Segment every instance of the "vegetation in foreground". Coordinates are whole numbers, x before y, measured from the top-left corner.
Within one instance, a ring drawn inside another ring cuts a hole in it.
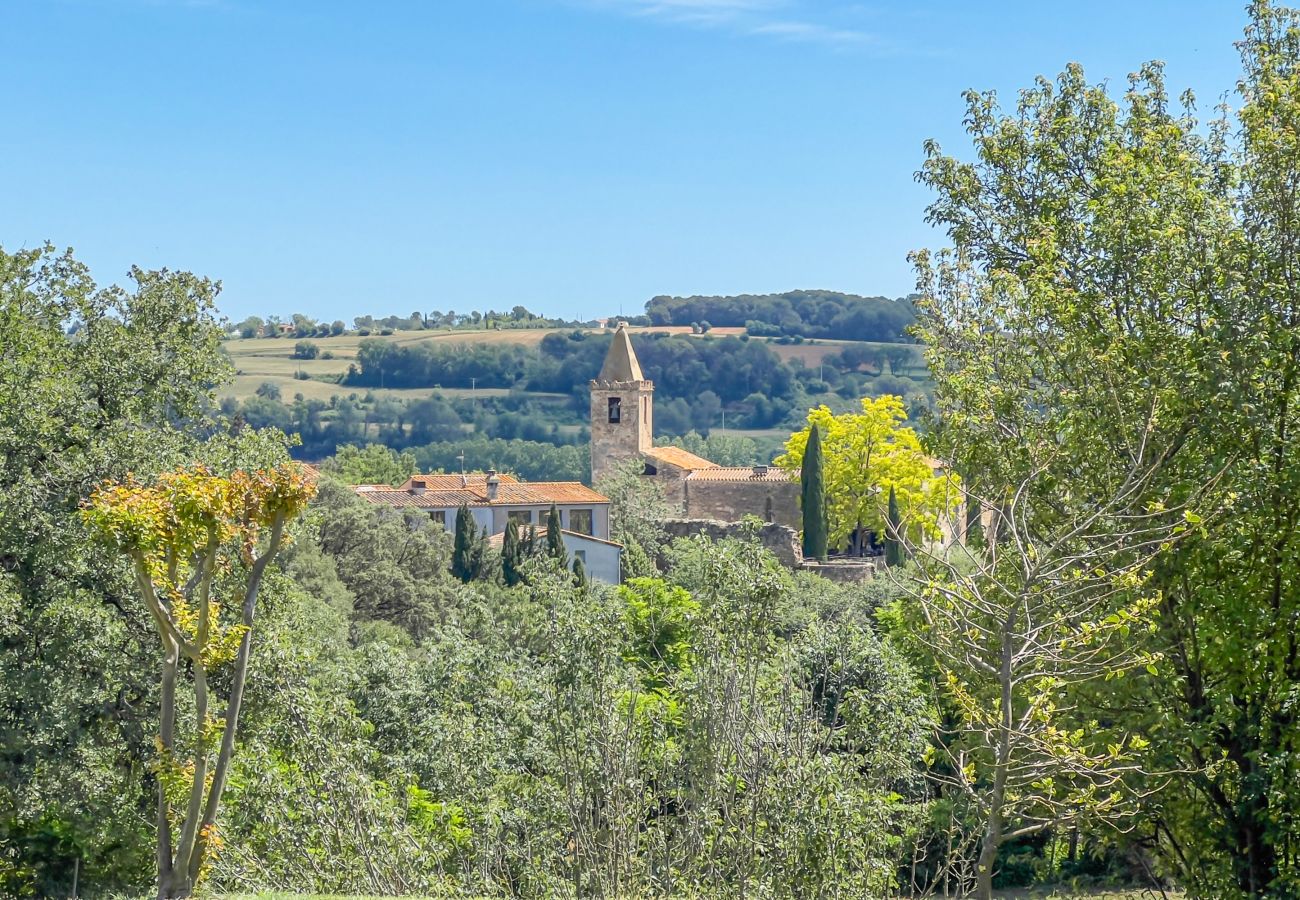
[[[65,895],[74,869],[83,895],[142,891],[162,873],[157,846],[188,847],[200,889],[219,894],[281,885],[333,893],[523,896],[977,894],[1033,883],[1177,884],[1194,897],[1294,897],[1300,890],[1294,698],[1300,683],[1297,414],[1300,403],[1300,301],[1292,268],[1300,243],[1300,16],[1257,1],[1243,47],[1243,107],[1235,123],[1204,126],[1170,101],[1157,66],[1137,74],[1121,106],[1074,68],[1024,94],[1011,114],[986,95],[970,96],[975,162],[932,154],[921,177],[938,195],[929,215],[952,234],[954,252],[919,256],[918,324],[935,382],[938,417],[929,442],[981,502],[967,551],[928,555],[908,527],[905,498],[880,499],[886,533],[913,561],[897,578],[850,589],[782,569],[751,540],[661,542],[654,505],[628,482],[616,504],[637,574],[619,589],[592,588],[541,556],[513,562],[515,583],[452,580],[450,536],[434,524],[363,504],[329,477],[261,580],[259,630],[249,632],[229,601],[172,621],[177,634],[210,627],[218,645],[184,665],[159,653],[161,619],[144,581],[163,585],[170,611],[192,610],[205,577],[182,580],[166,556],[134,567],[116,551],[153,539],[133,519],[108,530],[88,510],[134,509],[162,473],[203,471],[228,484],[286,464],[285,437],[212,416],[212,387],[228,375],[209,281],[182,273],[134,271],[132,289],[98,289],[76,260],[48,249],[0,256],[0,535],[0,891],[15,896]],[[228,644],[251,636],[246,688],[215,824],[191,819],[165,798],[204,798],[203,762],[236,727],[203,714],[203,684],[228,705],[240,695]],[[276,541],[248,540],[209,584],[223,597]],[[125,486],[124,505],[83,502],[105,481]],[[197,509],[192,497],[157,522],[182,523]],[[240,521],[267,521],[255,502]]]

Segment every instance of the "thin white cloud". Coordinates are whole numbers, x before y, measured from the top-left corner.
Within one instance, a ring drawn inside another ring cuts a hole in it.
[[[843,29],[802,21],[772,21],[752,27],[749,32],[756,35],[766,35],[788,40],[837,44],[866,44],[879,42],[874,36],[866,32],[850,29]]]
[[[722,28],[739,33],[781,40],[844,46],[878,44],[877,38],[870,33],[850,28],[842,28],[798,17],[800,4],[797,0],[586,0],[582,5],[638,17],[652,18],[677,24],[700,27]]]

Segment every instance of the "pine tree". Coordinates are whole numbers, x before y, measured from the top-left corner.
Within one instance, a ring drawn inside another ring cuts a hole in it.
[[[828,525],[825,495],[824,462],[819,428],[814,425],[811,429],[801,465],[801,501],[803,520],[803,552],[805,557],[826,560],[828,551]]]
[[[553,503],[548,516],[546,531],[546,552],[551,557],[563,561],[567,561],[567,552],[564,545],[561,532],[560,516],[557,508]]]
[[[452,574],[463,582],[467,583],[474,578],[474,562],[473,555],[476,533],[473,518],[466,504],[462,504],[456,514],[452,563]]]
[[[522,547],[519,536],[518,526],[516,520],[509,519],[505,532],[502,549],[502,572],[504,580],[507,586],[513,586],[519,584],[523,579],[521,570],[522,554]]]
[[[895,489],[891,486],[889,495],[887,519],[887,534],[885,542],[885,553],[887,566],[900,566],[904,559],[904,552],[901,537],[902,524]]]

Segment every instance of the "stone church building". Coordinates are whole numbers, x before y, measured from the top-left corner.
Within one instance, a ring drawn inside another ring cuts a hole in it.
[[[678,447],[655,447],[653,429],[653,382],[645,378],[624,324],[619,324],[599,376],[590,383],[591,411],[591,465],[593,482],[597,482],[614,466],[634,458],[644,463],[644,476],[657,482],[668,501],[679,508],[684,518],[736,522],[748,514],[798,530],[801,526],[799,474],[768,466],[737,467],[721,466]]]

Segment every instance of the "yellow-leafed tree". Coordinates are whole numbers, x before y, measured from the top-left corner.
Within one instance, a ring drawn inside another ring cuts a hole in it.
[[[884,538],[888,530],[887,507],[891,487],[896,496],[901,519],[900,541],[917,544],[940,537],[939,518],[954,511],[961,500],[957,475],[943,472],[936,474],[934,463],[923,450],[915,430],[905,424],[908,418],[901,398],[885,394],[877,399],[865,398],[860,402],[863,411],[836,415],[825,405],[809,410],[807,427],[791,436],[785,446],[785,453],[775,460],[776,465],[791,471],[801,466],[812,426],[819,427],[823,444],[825,489],[830,545],[860,551],[865,533],[872,531]]]
[[[138,593],[154,620],[162,648],[157,821],[158,896],[163,899],[190,897],[216,841],[215,820],[229,771],[250,657],[257,598],[267,567],[284,542],[286,525],[299,515],[314,493],[315,481],[305,468],[289,462],[274,469],[221,476],[199,466],[167,473],[147,485],[132,478],[100,486],[84,504],[83,519],[98,536],[130,560]],[[178,677],[185,662],[194,674],[195,733],[177,734]],[[213,674],[221,671],[229,685],[223,714],[211,686]]]

